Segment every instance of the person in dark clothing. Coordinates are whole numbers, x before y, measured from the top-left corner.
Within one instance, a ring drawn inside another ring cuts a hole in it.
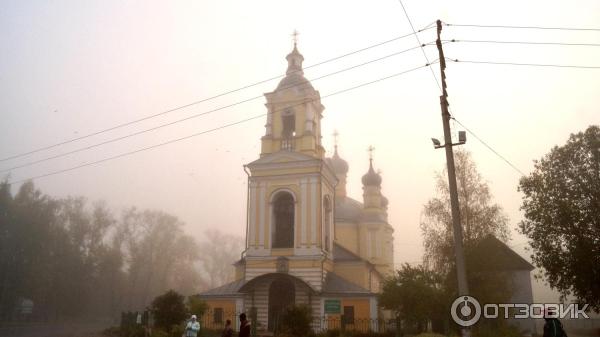
[[[564,330],[561,323],[558,319],[556,314],[554,310],[549,310],[545,313],[544,318],[545,322],[544,327],[543,337],[568,337]]]
[[[248,321],[245,313],[241,313],[239,316],[240,322],[240,330],[238,336],[239,337],[250,337],[251,329],[250,322]]]
[[[231,326],[232,321],[228,319],[227,318],[226,323],[224,330],[222,332],[221,337],[233,337],[233,330]]]

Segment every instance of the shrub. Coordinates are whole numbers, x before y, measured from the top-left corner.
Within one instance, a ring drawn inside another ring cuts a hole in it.
[[[171,290],[159,296],[154,299],[151,305],[151,310],[155,319],[155,326],[169,333],[174,326],[179,326],[184,321],[187,316],[186,309],[184,302],[184,296],[172,290]],[[181,333],[180,335],[176,337],[181,337]]]
[[[153,329],[151,336],[152,337],[170,337],[168,333],[160,329]]]
[[[281,318],[281,323],[280,327],[282,335],[293,337],[305,337],[312,334],[311,324],[312,320],[311,308],[303,304],[298,306],[291,306],[286,308]]]
[[[183,334],[184,336],[185,329],[183,325],[179,324],[175,325],[173,325],[170,330],[169,337],[181,337]]]
[[[145,337],[145,330],[143,326],[139,325],[130,325],[132,326],[128,326],[120,328],[118,336],[123,337]]]

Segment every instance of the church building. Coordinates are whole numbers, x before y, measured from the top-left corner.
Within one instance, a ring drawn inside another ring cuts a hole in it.
[[[361,320],[372,324],[382,314],[376,301],[383,279],[393,273],[393,229],[387,218],[388,201],[381,193],[382,177],[375,171],[372,157],[362,178],[363,202],[355,200],[346,195],[346,178],[349,166],[339,155],[337,143],[332,157],[326,158],[322,142],[321,124],[324,110],[319,93],[303,75],[302,58],[294,42],[294,49],[286,57],[288,65],[286,74],[274,91],[265,94],[267,114],[264,135],[261,139],[261,153],[258,159],[244,166],[248,177],[246,245],[239,261],[235,263],[235,281],[202,293],[200,297],[207,302],[211,310],[204,319],[220,322],[229,319],[236,323],[235,315],[244,312],[251,318],[258,331],[273,331],[279,316],[286,307],[293,305],[306,305],[311,308],[314,329],[333,328],[327,325],[343,316],[345,324],[351,325]]]

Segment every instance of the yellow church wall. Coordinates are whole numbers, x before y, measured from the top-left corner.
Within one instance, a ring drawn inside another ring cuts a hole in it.
[[[328,272],[334,272],[335,266],[335,265],[331,259],[326,259],[323,264],[323,269]]]
[[[370,306],[368,298],[340,298],[342,314],[344,314],[344,307],[350,306],[354,308],[354,324],[346,324],[345,327],[348,330],[357,330],[366,331],[369,329],[370,317]],[[330,328],[336,329],[335,328],[339,329],[341,320],[341,314],[328,314],[328,324],[330,324]]]
[[[234,281],[240,280],[244,278],[244,270],[245,268],[243,264],[239,264],[235,266],[234,279]]]
[[[369,300],[364,298],[342,298],[341,303],[342,307],[347,306],[354,306],[354,313],[355,319],[370,319],[370,309]]]
[[[207,303],[209,309],[201,318],[201,326],[208,327],[206,326],[217,327],[224,326],[227,319],[231,320],[232,322],[236,322],[236,306],[235,299],[208,299],[204,301]],[[222,316],[220,322],[216,321],[215,313],[218,309],[222,310]]]
[[[369,278],[369,274],[370,272],[367,266],[363,263],[338,263],[334,264],[334,272],[346,280],[353,283],[366,289],[370,289]]]
[[[335,227],[335,231],[336,239],[343,247],[348,249],[354,253],[358,255],[359,254],[358,239],[358,229],[354,226],[350,226],[340,225]]]
[[[223,309],[224,312],[235,312],[235,299],[210,299],[206,300],[206,302],[211,311],[215,309],[215,308],[219,308]]]

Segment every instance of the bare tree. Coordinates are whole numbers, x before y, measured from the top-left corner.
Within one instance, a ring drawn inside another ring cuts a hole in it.
[[[213,229],[205,231],[206,238],[200,243],[200,264],[203,272],[208,281],[210,288],[222,285],[233,280],[234,272],[233,263],[240,259],[240,255],[243,248],[243,239],[240,237],[223,233],[218,230]]]

